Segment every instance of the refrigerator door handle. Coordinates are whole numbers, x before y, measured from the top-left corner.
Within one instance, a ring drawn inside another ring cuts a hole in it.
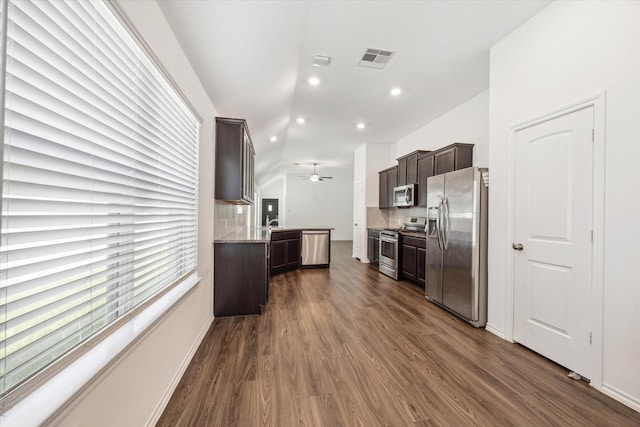
[[[440,200],[438,207],[438,212],[436,218],[436,233],[440,250],[443,250],[443,246],[441,230],[441,218],[443,205],[442,204],[442,200]]]
[[[442,221],[441,219],[442,230],[443,250],[448,250],[449,232],[449,214],[448,201],[446,197],[442,200]]]

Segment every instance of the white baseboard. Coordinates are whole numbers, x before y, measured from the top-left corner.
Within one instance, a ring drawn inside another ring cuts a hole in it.
[[[503,331],[498,329],[494,327],[489,323],[487,323],[485,327],[485,330],[505,340],[510,341],[508,340],[507,340],[505,335]]]
[[[174,393],[178,385],[195,354],[210,328],[214,318],[212,315],[211,321],[205,324],[204,328],[202,329],[194,343],[189,350],[179,368],[168,387],[158,405],[151,415],[146,425],[148,427],[152,427],[156,425]]]
[[[622,403],[636,411],[640,412],[640,401],[639,399],[617,389],[613,387],[603,384],[601,388],[596,388],[603,393]]]

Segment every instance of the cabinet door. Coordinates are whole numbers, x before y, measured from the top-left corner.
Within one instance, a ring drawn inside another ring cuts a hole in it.
[[[418,153],[411,155],[406,158],[406,184],[418,184]],[[399,175],[400,177],[400,170]]]
[[[417,248],[416,255],[417,259],[416,278],[416,283],[424,289],[425,288],[426,268],[426,249],[421,248]]]
[[[214,313],[216,317],[227,316],[259,314],[261,310],[260,306],[266,303],[268,290],[267,285],[267,259],[266,244],[250,243],[216,243],[214,247],[214,263],[216,267],[214,273]]]
[[[254,201],[255,185],[255,177],[254,179],[255,171],[254,173],[255,165],[255,154],[251,148],[249,159],[249,174],[248,172],[249,186],[248,197],[252,202]]]
[[[375,263],[379,263],[379,247],[380,241],[378,237],[374,238],[374,250],[373,254],[374,260]]]
[[[243,170],[242,179],[242,185],[243,199],[249,202],[253,202],[254,182],[254,155],[250,138],[245,128],[243,131],[243,153],[242,166]]]
[[[408,280],[415,281],[416,279],[416,271],[417,267],[416,262],[416,247],[411,245],[403,244],[402,247],[402,270],[403,278]]]
[[[300,262],[300,239],[286,240],[287,246],[286,245],[287,260],[287,268],[295,269],[299,266]]]
[[[285,267],[286,263],[286,241],[272,241],[270,251],[271,249],[271,268],[272,270],[281,268]]]
[[[443,151],[435,155],[434,164],[434,174],[437,175],[446,173],[455,170],[455,148],[451,148],[453,149]]]
[[[387,194],[387,207],[393,207],[393,202],[394,198],[393,191],[394,187],[398,186],[398,168],[390,169],[388,173]]]
[[[420,206],[427,206],[427,178],[433,175],[433,165],[434,155],[427,155],[429,156],[420,157],[417,162],[418,178],[418,185],[417,196],[418,194],[417,205]]]
[[[371,236],[368,236],[367,249],[367,255],[368,259],[372,262],[374,262],[374,247],[375,237]]]
[[[388,176],[387,172],[379,172],[379,208],[387,208],[388,206],[387,198],[388,194]]]
[[[407,161],[407,157],[399,159],[398,158],[397,180],[397,186],[407,185],[405,184],[409,183],[407,179],[407,168],[408,164]]]

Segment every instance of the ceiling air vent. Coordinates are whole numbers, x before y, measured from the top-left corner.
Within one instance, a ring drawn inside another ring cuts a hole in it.
[[[371,68],[378,69],[383,69],[389,61],[395,52],[388,51],[377,49],[367,48],[364,53],[357,65],[361,67]]]

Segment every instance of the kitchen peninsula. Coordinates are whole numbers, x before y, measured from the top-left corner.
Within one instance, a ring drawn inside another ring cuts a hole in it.
[[[284,227],[261,227],[241,229],[224,235],[214,241],[214,313],[215,317],[260,314],[263,306],[267,303],[269,291],[269,279],[271,275],[301,267],[301,258],[306,258],[308,252],[327,251],[316,258],[323,260],[319,264],[303,265],[303,267],[330,267],[330,233],[333,228],[323,227],[290,228]],[[321,242],[313,236],[326,236],[325,243]]]

